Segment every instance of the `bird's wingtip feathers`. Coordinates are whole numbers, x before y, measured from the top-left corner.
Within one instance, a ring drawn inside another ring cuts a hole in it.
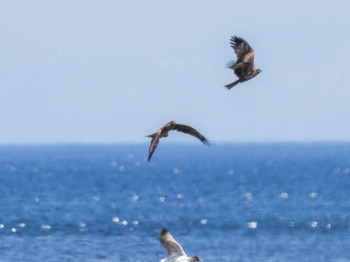
[[[212,147],[212,144],[209,140],[205,139],[203,142],[205,145],[210,147],[211,145]]]
[[[247,42],[242,38],[235,35],[231,37],[230,42],[231,46],[234,47],[237,45],[239,45],[239,44],[244,42],[245,43]]]
[[[232,61],[227,62],[226,67],[232,69],[233,69],[233,67],[236,63],[236,61],[234,60],[230,60]]]

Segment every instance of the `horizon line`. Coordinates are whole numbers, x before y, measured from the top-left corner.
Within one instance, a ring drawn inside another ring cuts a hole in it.
[[[118,141],[114,142],[14,142],[4,143],[0,142],[0,147],[7,146],[72,146],[76,145],[87,146],[102,146],[125,145],[138,145],[149,144],[149,141]],[[285,140],[271,141],[265,140],[267,141],[224,141],[210,142],[213,146],[217,145],[232,144],[350,144],[350,140]],[[197,142],[175,141],[169,141],[165,144],[192,145],[200,145],[202,144]]]

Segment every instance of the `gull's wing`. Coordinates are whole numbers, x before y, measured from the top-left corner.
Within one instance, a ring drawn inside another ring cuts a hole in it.
[[[234,50],[237,56],[237,61],[242,62],[246,62],[254,64],[254,51],[248,43],[247,41],[246,41],[242,38],[236,36],[232,36],[230,42],[231,46]]]
[[[187,256],[184,251],[181,245],[177,242],[166,228],[163,228],[160,234],[160,241],[165,248],[166,248],[168,255],[168,256],[173,257],[183,256]]]
[[[174,129],[181,132],[191,135],[197,138],[206,145],[209,145],[209,141],[201,134],[198,131],[191,127],[186,125],[179,124],[175,124]]]

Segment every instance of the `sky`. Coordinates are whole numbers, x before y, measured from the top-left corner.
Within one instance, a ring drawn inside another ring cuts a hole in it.
[[[0,10],[0,144],[149,142],[145,136],[153,132],[170,120],[193,126],[214,143],[227,142],[281,142],[350,141],[350,2],[342,0],[324,1],[234,1],[230,0],[214,1],[167,1],[163,0],[135,1],[67,1],[3,1]],[[228,61],[236,59],[228,41],[232,35],[240,36],[247,40],[255,51],[255,64],[264,71],[255,78],[228,91],[223,87],[237,78],[232,71],[225,67]],[[193,142],[192,137],[173,133],[170,141]]]

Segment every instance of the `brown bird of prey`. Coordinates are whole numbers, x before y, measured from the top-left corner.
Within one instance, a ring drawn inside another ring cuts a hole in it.
[[[147,136],[148,137],[152,138],[151,143],[149,149],[148,160],[149,162],[159,142],[160,138],[167,137],[169,132],[169,131],[174,130],[182,132],[193,136],[197,138],[206,145],[209,145],[209,141],[201,134],[198,131],[191,127],[186,125],[178,124],[174,121],[170,121],[158,130],[157,132]]]
[[[159,261],[162,262],[201,262],[200,258],[196,256],[190,257],[187,256],[182,247],[173,237],[167,229],[163,228],[160,234],[160,241],[167,251],[167,257]]]
[[[228,68],[232,69],[238,78],[239,79],[225,86],[228,89],[230,89],[239,83],[244,82],[253,78],[257,75],[262,71],[254,66],[254,51],[248,43],[243,39],[236,36],[232,36],[230,42],[231,46],[234,50],[237,56],[237,61],[230,61],[227,65]]]

